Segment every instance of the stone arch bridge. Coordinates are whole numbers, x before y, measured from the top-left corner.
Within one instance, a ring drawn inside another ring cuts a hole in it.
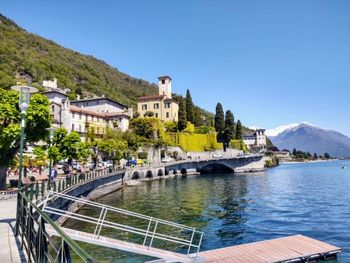
[[[165,176],[174,175],[183,175],[193,173],[207,173],[230,172],[238,173],[241,172],[255,172],[264,170],[264,162],[263,155],[252,155],[250,156],[245,156],[228,158],[206,159],[180,161],[162,164],[161,166],[155,167],[135,167],[131,169],[126,171],[124,178],[126,180],[135,180],[139,179],[146,180],[158,179]]]

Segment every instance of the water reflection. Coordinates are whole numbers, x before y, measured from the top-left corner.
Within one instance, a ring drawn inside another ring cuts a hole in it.
[[[210,249],[296,234],[302,234],[325,241],[344,248],[342,262],[349,262],[350,240],[350,197],[348,193],[350,186],[350,170],[342,170],[336,162],[329,162],[316,164],[286,165],[270,170],[264,173],[248,174],[210,174],[193,177],[170,179],[143,183],[135,187],[128,187],[99,199],[99,202],[156,217],[195,227],[205,232],[202,249]],[[142,262],[146,260],[144,257],[90,245],[83,245],[101,262]],[[88,231],[91,226],[82,223],[68,222],[68,226]],[[97,215],[100,211],[83,208],[80,212],[84,214]],[[116,236],[120,235],[104,228],[104,234],[111,236]],[[109,219],[121,222],[126,219],[111,216]]]

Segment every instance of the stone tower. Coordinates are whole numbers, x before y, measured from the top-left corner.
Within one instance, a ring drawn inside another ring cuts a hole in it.
[[[171,83],[172,79],[168,76],[162,76],[157,78],[159,79],[159,85],[158,83],[159,89],[159,95],[165,95],[166,97],[166,98],[170,99],[172,98],[171,87]]]

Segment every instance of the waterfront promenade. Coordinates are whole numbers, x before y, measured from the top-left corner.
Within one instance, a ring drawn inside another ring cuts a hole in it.
[[[1,246],[0,253],[0,258],[2,262],[17,263],[25,261],[20,259],[22,258],[25,259],[23,253],[22,254],[18,248],[17,240],[14,234],[15,229],[16,211],[17,199],[13,197],[5,200],[0,200],[0,248]]]

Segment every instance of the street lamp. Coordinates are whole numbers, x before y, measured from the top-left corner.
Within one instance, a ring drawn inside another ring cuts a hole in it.
[[[50,153],[49,155],[49,168],[48,185],[48,190],[52,189],[51,188],[51,182],[52,166],[52,161]],[[47,129],[49,132],[49,151],[50,151],[52,144],[53,141],[55,128],[53,127],[48,128]]]
[[[37,92],[37,89],[33,87],[25,85],[15,85],[17,86],[12,86],[11,89],[19,92],[19,107],[21,111],[21,127],[20,144],[20,148],[19,169],[18,189],[21,190],[22,183],[23,163],[23,158],[24,138],[25,122],[25,118],[26,112],[29,106],[30,100],[30,94],[33,93]]]

